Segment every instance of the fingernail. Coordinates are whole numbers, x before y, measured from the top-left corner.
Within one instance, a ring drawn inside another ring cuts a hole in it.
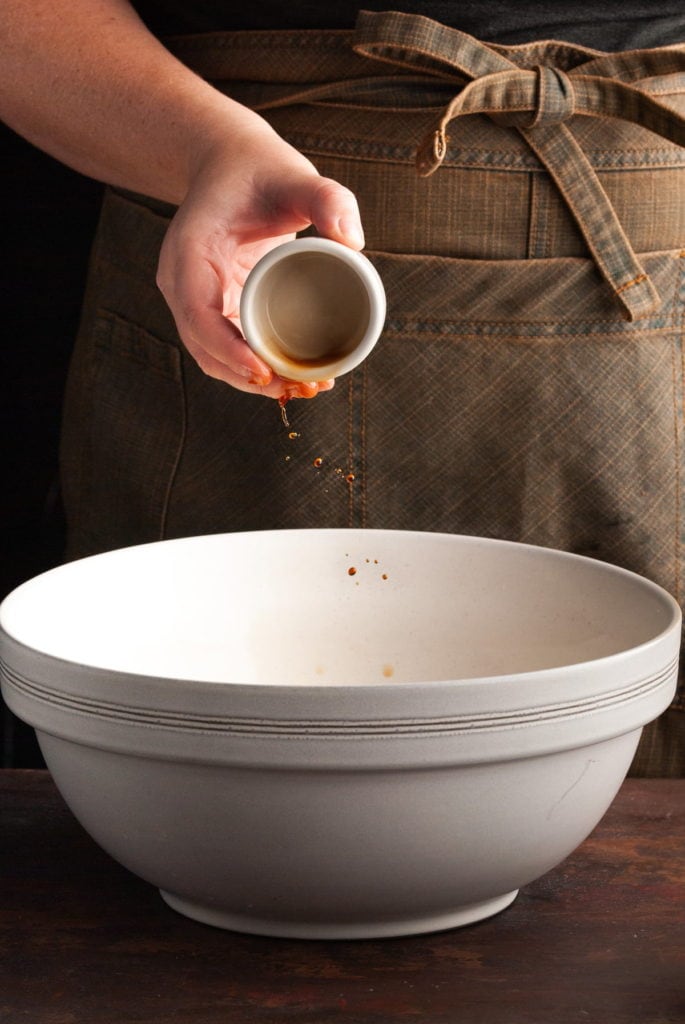
[[[235,372],[246,379],[251,383],[258,383],[262,385],[270,384],[273,374],[273,370],[265,363],[260,359],[251,365],[239,364],[232,367]]]
[[[361,249],[365,246],[365,241],[363,232],[357,221],[351,218],[344,217],[340,219],[338,226],[340,234],[344,237],[349,244],[356,248]]]

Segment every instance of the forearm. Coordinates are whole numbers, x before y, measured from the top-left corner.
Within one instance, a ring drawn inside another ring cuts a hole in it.
[[[227,98],[180,63],[151,35],[126,0],[2,0],[0,19],[0,118],[37,146],[86,175],[177,204],[184,198],[197,161],[213,147],[240,148],[270,130],[260,117]]]

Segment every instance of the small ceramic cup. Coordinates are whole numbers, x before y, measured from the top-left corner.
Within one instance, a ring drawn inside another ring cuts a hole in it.
[[[334,378],[351,370],[365,359],[376,344],[385,320],[386,302],[383,284],[373,264],[362,254],[330,239],[311,237],[287,242],[271,250],[253,268],[244,285],[240,306],[241,327],[248,344],[279,376],[292,381],[319,381]]]

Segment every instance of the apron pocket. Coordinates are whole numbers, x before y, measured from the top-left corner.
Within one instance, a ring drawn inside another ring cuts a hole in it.
[[[677,298],[682,285],[683,262],[678,253],[650,254],[642,258],[663,300],[660,311],[648,319],[628,323],[590,261],[579,258],[495,262],[378,254],[371,254],[387,288],[389,303],[385,335],[364,366],[365,384],[364,487],[367,526],[437,530],[497,537],[571,550],[629,568],[648,576],[678,597],[680,589],[682,438],[682,329]]]
[[[85,360],[78,366],[77,379],[70,382],[72,398],[68,434],[63,442],[63,484],[70,529],[68,557],[77,557],[130,544],[132,535],[140,543],[164,538],[167,505],[184,439],[185,415],[180,351],[158,339],[146,330],[107,310],[99,310],[92,324],[92,342]]]

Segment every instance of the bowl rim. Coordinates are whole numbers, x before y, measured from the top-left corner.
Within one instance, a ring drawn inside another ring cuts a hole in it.
[[[64,572],[78,572],[80,564],[111,560],[147,549],[196,546],[200,544],[219,544],[230,538],[263,540],[268,537],[337,536],[341,538],[408,537],[447,543],[458,542],[467,546],[489,546],[524,551],[536,557],[546,557],[588,566],[626,580],[648,592],[670,611],[669,621],[657,634],[629,648],[573,664],[584,665],[597,664],[650,648],[683,625],[683,612],[677,600],[666,588],[635,571],[598,558],[520,541],[428,530],[357,527],[297,527],[281,529],[246,530],[172,538],[117,548],[56,565],[17,585],[0,602],[0,640],[4,636],[27,648],[64,663],[74,665],[86,664],[48,653],[17,637],[7,623],[7,616],[12,614],[12,604],[41,581]],[[473,681],[493,679],[512,679],[543,674],[548,676],[571,666],[558,666],[492,676],[470,676],[458,681]],[[135,679],[150,678],[145,674],[113,669],[100,666],[88,666],[92,669]],[[253,684],[222,681],[211,684],[218,686],[255,686],[259,688],[282,689],[281,685],[267,683]],[[424,687],[442,680],[392,682],[391,689],[419,685]],[[326,683],[311,687],[312,689],[349,688],[349,684]],[[355,688],[366,690],[371,689],[377,684],[369,683]],[[378,690],[390,689],[389,684],[378,684]],[[187,682],[202,682],[210,684],[210,680],[187,680]]]
[[[136,544],[99,553],[53,567],[19,584],[0,601],[0,663],[3,642],[12,641],[17,646],[65,666],[83,667],[99,676],[112,676],[133,681],[152,679],[190,686],[200,685],[225,689],[233,688],[273,693],[291,689],[300,692],[310,691],[314,693],[344,691],[390,693],[420,687],[423,693],[428,688],[472,683],[480,686],[502,682],[513,683],[520,679],[566,678],[572,670],[630,660],[657,647],[683,627],[683,614],[679,603],[664,587],[632,570],[598,559],[560,549],[505,539],[433,531],[362,528],[297,528],[293,529],[243,531],[203,534]],[[219,544],[229,538],[258,538],[261,542],[265,537],[309,535],[313,534],[346,537],[403,536],[416,537],[452,543],[456,540],[468,546],[485,545],[526,551],[537,557],[548,557],[585,565],[625,579],[651,593],[671,612],[668,621],[660,631],[649,638],[629,648],[579,662],[518,672],[464,677],[458,679],[397,681],[391,683],[347,684],[342,683],[308,684],[247,683],[168,676],[156,676],[81,662],[51,654],[16,636],[6,621],[15,600],[20,599],[24,592],[44,579],[66,572],[78,571],[79,565],[97,560],[113,560],[122,554],[165,546],[192,546],[201,543]]]
[[[43,700],[59,704],[72,699],[85,709],[96,699],[101,707],[128,713],[153,708],[162,711],[190,714],[199,706],[206,715],[253,718],[259,717],[266,727],[268,720],[329,721],[340,718],[339,708],[344,708],[346,720],[388,722],[460,717],[455,709],[469,706],[471,716],[498,718],[529,714],[551,717],[566,710],[587,710],[599,701],[635,700],[639,693],[674,671],[683,619],[679,604],[663,587],[632,571],[582,555],[513,541],[421,531],[343,529],[249,532],[261,542],[266,534],[333,534],[343,539],[403,534],[470,545],[505,546],[555,558],[582,562],[627,579],[652,593],[671,614],[662,631],[634,646],[593,659],[528,671],[444,679],[413,680],[384,683],[250,683],[154,675],[70,660],[37,648],[8,630],[7,613],[16,594],[43,578],[79,566],[78,562],[56,567],[16,587],[0,605],[0,657],[5,678],[16,677],[20,686],[33,687]],[[221,544],[228,537],[244,538],[246,534],[210,534],[138,545],[90,556],[88,560],[115,559],[121,552],[164,545]],[[621,686],[607,678],[620,669]]]

